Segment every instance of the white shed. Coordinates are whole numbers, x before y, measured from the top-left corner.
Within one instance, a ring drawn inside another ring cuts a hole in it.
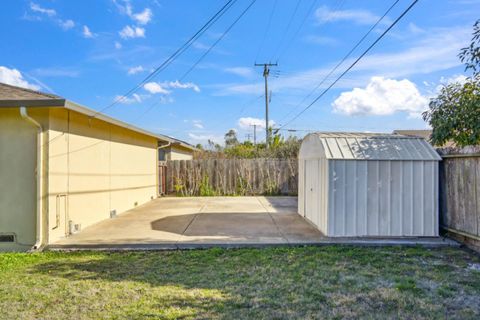
[[[298,212],[320,230],[325,235],[331,237],[381,237],[438,236],[438,163],[441,159],[431,145],[421,138],[390,134],[350,133],[313,133],[306,136],[302,143],[299,154],[299,173]]]

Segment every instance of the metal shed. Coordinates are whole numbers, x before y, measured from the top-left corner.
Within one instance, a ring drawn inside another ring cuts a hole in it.
[[[313,133],[306,136],[302,143],[299,154],[299,198],[298,212],[328,237],[357,237],[362,236],[371,237],[438,236],[438,163],[441,159],[431,145],[421,138],[390,134],[354,133]]]

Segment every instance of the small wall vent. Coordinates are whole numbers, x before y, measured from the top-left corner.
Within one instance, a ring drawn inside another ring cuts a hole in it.
[[[11,234],[0,234],[0,243],[11,243],[15,242],[15,235]]]
[[[74,224],[73,221],[70,220],[69,223],[69,232],[70,230],[69,234],[74,234],[80,231],[81,231],[81,224]]]

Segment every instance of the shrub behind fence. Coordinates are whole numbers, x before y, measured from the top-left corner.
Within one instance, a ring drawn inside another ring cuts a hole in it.
[[[167,162],[167,193],[185,196],[244,195],[297,195],[298,167],[297,159],[261,159],[216,159],[194,160],[176,160]]]

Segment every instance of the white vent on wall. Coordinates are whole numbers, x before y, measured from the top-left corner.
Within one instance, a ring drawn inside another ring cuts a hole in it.
[[[81,224],[75,224],[71,219],[69,222],[69,228],[70,234],[74,234],[80,231],[81,231]]]

